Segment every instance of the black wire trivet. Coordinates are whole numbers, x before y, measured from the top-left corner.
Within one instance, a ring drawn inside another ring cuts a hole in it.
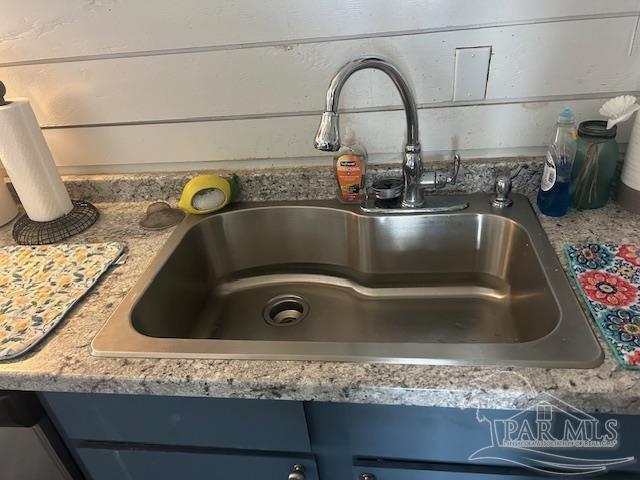
[[[99,212],[91,203],[84,201],[73,201],[73,209],[67,214],[55,220],[44,222],[37,222],[32,220],[24,213],[15,223],[13,227],[13,237],[18,244],[25,245],[39,245],[55,243],[70,237],[87,229],[96,222],[99,216]]]

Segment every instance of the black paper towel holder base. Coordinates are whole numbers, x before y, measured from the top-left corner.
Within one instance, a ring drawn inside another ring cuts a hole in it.
[[[96,222],[99,217],[99,212],[97,208],[89,202],[80,200],[73,200],[73,209],[67,214],[59,218],[50,221],[42,222],[33,221],[25,214],[19,217],[14,224],[12,234],[14,239],[18,244],[25,245],[40,245],[56,243],[86,230]]]

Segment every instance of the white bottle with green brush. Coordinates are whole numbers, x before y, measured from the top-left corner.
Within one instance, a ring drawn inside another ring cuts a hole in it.
[[[624,208],[633,212],[640,213],[640,121],[636,118],[631,134],[628,145],[622,170],[617,199],[618,203]],[[634,96],[624,95],[625,96],[616,97],[606,102],[600,110],[600,114],[604,116],[608,119],[607,128],[611,128],[615,125],[631,118],[640,108]]]

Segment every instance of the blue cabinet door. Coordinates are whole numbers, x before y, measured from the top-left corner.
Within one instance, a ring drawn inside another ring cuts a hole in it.
[[[133,449],[79,448],[78,454],[92,480],[255,480],[286,480],[294,465],[303,465],[305,480],[318,480],[315,462],[312,457],[305,457],[226,453],[162,451],[153,451]]]
[[[521,469],[515,473],[506,469],[495,467],[476,468],[463,465],[452,465],[442,464],[436,468],[422,468],[418,467],[412,468],[393,467],[389,466],[364,467],[360,466],[353,467],[351,480],[539,480],[556,478],[587,478],[603,480],[630,480],[638,478],[634,473],[627,473],[613,472],[596,475],[568,475],[553,476],[542,473],[538,474]]]
[[[514,474],[501,472],[500,470],[489,471],[489,470],[483,472],[464,470],[440,470],[413,468],[364,467],[354,467],[352,480],[462,480],[540,480],[545,477],[537,475],[524,473]]]
[[[527,418],[530,425],[535,425],[537,411],[512,411],[398,406],[327,403],[311,403],[306,406],[313,451],[317,457],[319,472],[323,479],[338,480],[352,477],[353,458],[374,459],[384,462],[398,461],[434,463],[450,465],[455,469],[459,465],[471,467],[454,473],[409,468],[388,470],[409,480],[416,478],[442,478],[458,480],[457,475],[475,475],[473,466],[501,467],[506,468],[516,466],[522,453],[517,449],[503,449],[496,455],[487,454],[485,450],[493,445],[493,433],[491,421],[520,415],[520,419]],[[617,420],[619,444],[613,449],[595,448],[591,449],[567,448],[562,450],[561,455],[592,460],[622,459],[635,456],[635,463],[614,464],[609,467],[611,478],[635,478],[640,472],[640,416],[620,415],[582,414],[603,423],[610,419]],[[396,478],[385,472],[384,479]]]
[[[68,438],[78,440],[204,447],[307,453],[311,451],[304,409],[301,402],[285,401],[148,396],[144,395],[115,395],[68,393],[41,393],[41,398]]]

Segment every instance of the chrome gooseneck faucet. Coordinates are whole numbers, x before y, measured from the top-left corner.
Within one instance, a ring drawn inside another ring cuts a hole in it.
[[[404,151],[402,168],[404,184],[402,200],[402,206],[412,208],[421,207],[425,201],[421,187],[423,168],[419,139],[418,120],[416,104],[413,94],[406,80],[400,71],[392,64],[384,59],[376,57],[363,57],[349,61],[333,77],[326,95],[325,111],[322,115],[322,119],[316,135],[314,144],[317,149],[324,151],[337,151],[340,147],[338,103],[343,85],[354,72],[369,68],[381,70],[389,76],[399,91],[405,109],[407,125],[407,137]]]

